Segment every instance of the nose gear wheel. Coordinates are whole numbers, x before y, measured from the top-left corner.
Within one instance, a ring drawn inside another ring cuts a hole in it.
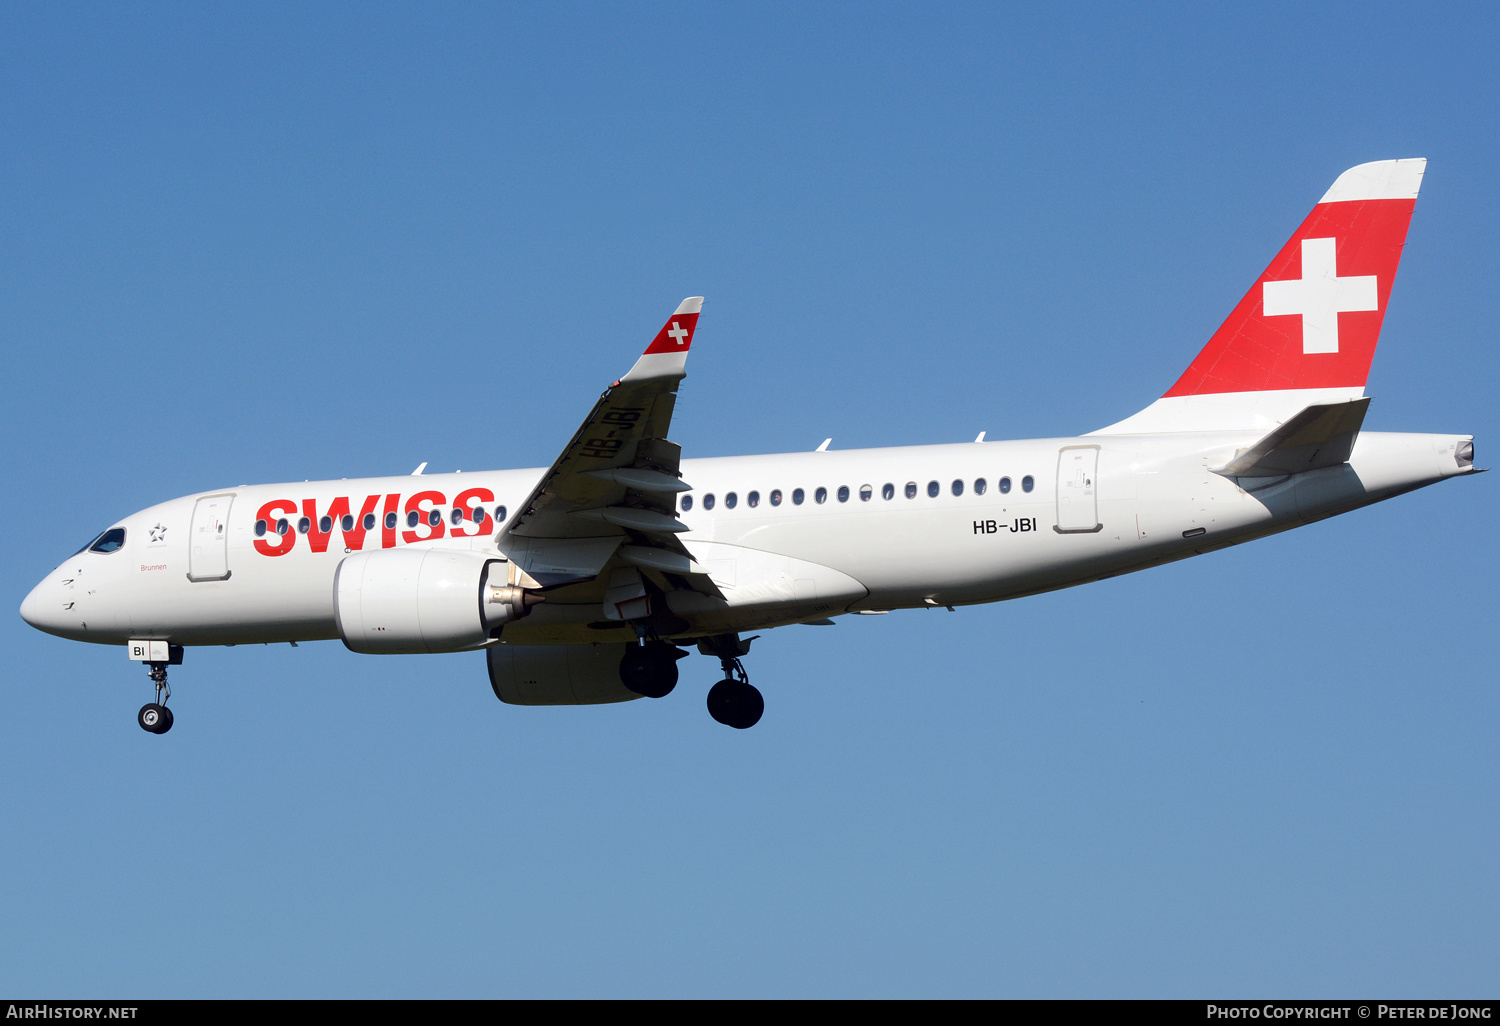
[[[138,714],[138,723],[145,730],[152,733],[163,734],[170,730],[174,719],[171,710],[164,706],[156,703],[148,703],[142,707]]]

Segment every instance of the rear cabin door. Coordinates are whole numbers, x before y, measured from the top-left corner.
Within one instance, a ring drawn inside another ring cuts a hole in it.
[[[215,581],[229,579],[230,573],[227,563],[227,526],[230,507],[234,497],[231,493],[200,498],[195,504],[190,529],[190,545],[188,579],[192,581]]]
[[[1097,498],[1097,471],[1099,450],[1098,446],[1069,446],[1059,451],[1056,500],[1057,533],[1092,533],[1103,529],[1098,517]]]

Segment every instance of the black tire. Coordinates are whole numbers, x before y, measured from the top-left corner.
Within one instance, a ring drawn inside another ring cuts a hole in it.
[[[731,723],[733,702],[732,692],[736,682],[726,678],[713,685],[707,695],[706,703],[709,714],[717,722],[727,725]]]
[[[168,717],[170,715],[164,707],[155,703],[148,703],[141,708],[138,713],[138,723],[142,729],[152,733],[161,733],[164,729],[161,725],[165,723],[170,724]]]
[[[764,713],[764,700],[759,690],[747,683],[727,679],[719,682],[710,689],[707,698],[707,705],[710,716],[718,722],[736,729],[747,729],[758,723]]]
[[[730,725],[738,729],[747,729],[757,724],[762,717],[764,710],[764,699],[758,689],[748,683],[740,683],[739,688],[738,720]]]
[[[172,728],[174,720],[173,714],[170,708],[163,706],[161,722],[157,728],[156,733],[161,734],[165,734]]]
[[[649,679],[650,665],[643,646],[628,646],[624,653],[619,664],[619,673],[621,681],[626,687],[635,690]]]
[[[645,697],[663,698],[674,689],[678,680],[677,660],[685,654],[671,645],[660,642],[649,642],[643,645],[629,647],[622,658],[619,671],[621,680],[626,688]]]

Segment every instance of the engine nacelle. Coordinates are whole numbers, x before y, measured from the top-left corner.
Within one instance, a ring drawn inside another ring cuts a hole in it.
[[[506,561],[473,551],[405,548],[355,553],[341,561],[334,580],[335,617],[341,639],[351,651],[370,654],[435,653],[472,649],[489,641],[495,628],[525,615],[542,596],[508,584]]]
[[[643,697],[621,683],[620,665],[627,646],[623,643],[605,644],[553,645],[497,645],[487,650],[490,680],[495,694],[502,702],[520,705],[576,705],[621,702]]]

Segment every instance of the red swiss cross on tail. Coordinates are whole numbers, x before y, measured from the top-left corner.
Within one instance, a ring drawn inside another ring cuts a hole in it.
[[[1425,166],[1423,159],[1381,161],[1357,166],[1340,176],[1165,397],[1265,391],[1337,388],[1364,389]]]

